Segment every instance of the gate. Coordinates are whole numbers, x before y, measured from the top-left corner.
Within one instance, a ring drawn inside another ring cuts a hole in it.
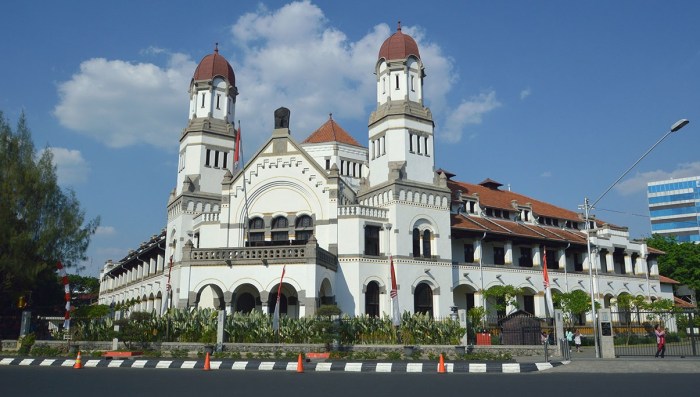
[[[700,355],[700,310],[693,310],[661,312],[657,311],[620,311],[611,313],[613,322],[615,354],[619,356],[654,356],[657,350],[656,336],[653,328],[659,324],[666,328],[666,356],[683,357]]]

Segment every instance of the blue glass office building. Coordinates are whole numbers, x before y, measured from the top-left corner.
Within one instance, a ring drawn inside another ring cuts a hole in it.
[[[649,206],[651,226],[652,233],[669,236],[674,236],[678,242],[700,242],[700,176],[652,182],[648,183],[647,194]]]

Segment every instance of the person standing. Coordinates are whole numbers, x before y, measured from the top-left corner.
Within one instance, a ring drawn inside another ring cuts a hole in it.
[[[573,340],[574,338],[574,334],[571,329],[567,329],[566,334],[565,332],[565,337],[567,341],[567,343],[569,347],[569,352],[573,351],[572,350],[572,346],[574,342]]]
[[[574,343],[576,347],[576,351],[581,353],[582,336],[579,330],[576,330],[573,336]]]
[[[660,357],[664,358],[666,349],[665,344],[665,339],[666,335],[665,328],[661,325],[656,324],[655,328],[655,332],[657,340],[657,351],[655,355],[656,358]]]

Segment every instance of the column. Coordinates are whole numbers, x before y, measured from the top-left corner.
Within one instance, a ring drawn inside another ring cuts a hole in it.
[[[633,269],[632,264],[631,257],[627,251],[624,255],[624,259],[625,273],[628,274],[633,274]]]
[[[505,260],[504,258],[505,265],[512,265],[513,263],[513,248],[512,241],[506,241],[505,246]]]
[[[558,269],[566,269],[567,265],[566,253],[565,249],[559,249],[558,251],[557,249],[558,261]]]
[[[474,241],[474,262],[477,263],[481,263],[483,256],[482,240],[480,239]]]
[[[606,254],[606,262],[607,268],[605,271],[610,273],[614,273],[615,271],[614,266],[614,262],[613,251],[608,250]]]
[[[542,267],[542,253],[540,249],[539,245],[535,245],[532,250],[533,254],[533,268]]]

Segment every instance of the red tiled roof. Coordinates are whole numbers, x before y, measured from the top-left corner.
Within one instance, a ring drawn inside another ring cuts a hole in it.
[[[235,75],[230,63],[222,56],[218,54],[218,46],[213,53],[206,56],[201,60],[194,73],[193,80],[210,80],[217,76],[220,76],[227,79],[232,86],[235,86]]]
[[[385,60],[404,59],[411,55],[413,55],[420,59],[420,56],[417,44],[411,36],[403,34],[401,30],[401,26],[399,21],[397,30],[394,34],[385,40],[380,49],[378,57],[380,59],[384,58]]]
[[[336,142],[362,147],[355,139],[333,120],[331,115],[326,123],[325,123],[302,142],[303,144],[312,143],[317,143]]]
[[[659,275],[659,279],[660,283],[669,284],[679,284],[681,283],[677,281],[665,276],[661,275]]]
[[[448,180],[448,187],[454,192],[461,190],[463,195],[472,195],[478,192],[480,204],[487,207],[513,211],[517,210],[512,206],[512,201],[516,201],[518,205],[524,205],[528,203],[532,204],[532,210],[535,214],[560,219],[581,222],[582,220],[578,213],[571,211],[511,191],[488,188],[494,184],[488,179],[480,184],[472,184]],[[482,186],[483,183],[488,186]]]

